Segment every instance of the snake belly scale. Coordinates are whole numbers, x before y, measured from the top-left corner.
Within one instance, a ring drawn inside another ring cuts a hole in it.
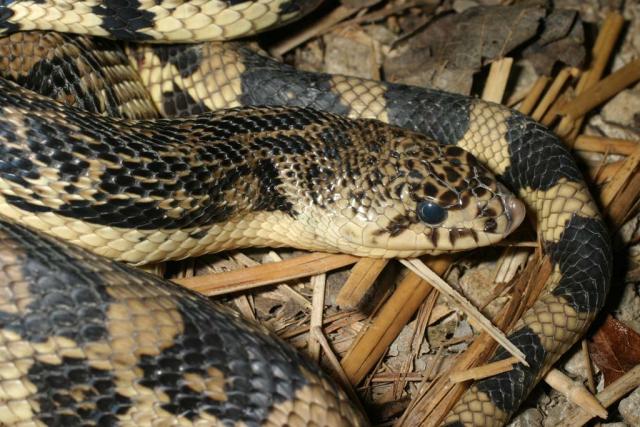
[[[177,341],[187,353],[196,340],[182,338],[199,322],[236,323],[228,320],[213,321],[219,312],[212,304],[151,277],[23,229],[19,222],[114,258],[139,263],[253,244],[294,245],[304,239],[303,248],[348,252],[372,256],[407,256],[490,244],[514,228],[523,216],[519,204],[470,156],[455,147],[440,147],[430,141],[467,149],[523,199],[537,219],[540,239],[554,267],[547,289],[509,335],[531,364],[474,384],[447,416],[447,425],[503,425],[552,363],[582,334],[603,303],[610,281],[611,255],[608,234],[571,155],[550,131],[524,116],[503,107],[458,95],[418,88],[293,70],[240,45],[209,42],[195,45],[130,45],[128,54],[150,93],[125,90],[137,77],[126,77],[123,83],[107,85],[94,77],[81,77],[72,88],[45,94],[76,105],[68,108],[3,80],[0,95],[0,184],[2,215],[12,220],[2,224],[4,286],[0,300],[0,324],[5,350],[0,371],[3,397],[11,403],[0,406],[2,419],[53,425],[69,419],[80,424],[153,422],[152,418],[179,423],[312,424],[326,419],[326,426],[363,422],[333,384],[312,368],[268,338],[270,349],[294,365],[275,396],[266,397],[277,380],[250,381],[246,363],[231,375],[220,363],[186,370],[175,361]],[[261,31],[264,22],[277,25],[315,7],[311,2],[141,2],[128,0],[120,2],[0,1],[0,33],[34,29],[65,31],[143,42],[212,40]],[[53,63],[52,72],[89,69],[92,59],[71,67],[55,63],[55,58],[20,62],[15,45],[37,46],[43,38],[64,37],[62,52],[102,41],[25,32],[4,39],[0,46],[13,60],[0,59],[4,75],[23,84],[37,78],[36,68]],[[104,332],[69,332],[58,323],[80,327],[82,315],[73,322],[52,309],[48,321],[37,315],[40,301],[78,292],[84,304],[83,286],[105,297],[87,305]],[[144,305],[173,320],[146,341],[133,343],[120,340],[122,319],[140,318],[140,330],[145,329]],[[48,297],[41,284],[65,272],[92,271],[65,282],[78,284]],[[241,175],[211,177],[210,165],[245,164]],[[205,136],[228,143],[188,151],[177,146]],[[277,219],[271,228],[293,231],[296,238],[276,238],[262,229],[266,216]],[[318,209],[330,211],[344,233],[331,236],[331,224],[317,223]],[[118,70],[125,58],[104,48],[96,53]],[[57,393],[42,395],[36,378],[61,383]],[[83,365],[75,383],[65,383],[56,367],[69,374],[72,364]],[[194,118],[146,120],[158,113],[179,115],[201,113]],[[338,185],[326,193],[315,192],[318,181],[327,178]],[[202,18],[211,9],[231,10],[221,18]],[[144,377],[150,371],[166,369],[168,379]],[[228,149],[260,139],[251,151]],[[27,325],[51,325],[51,330],[32,332]],[[200,201],[216,199],[212,210],[201,209]],[[162,359],[161,368],[146,368],[149,359]],[[224,193],[246,186],[239,199]],[[367,148],[351,156],[354,140]],[[237,107],[228,113],[206,112],[220,107]],[[248,221],[241,224],[230,219],[241,212]],[[216,343],[220,347],[237,337],[223,336]],[[289,220],[304,217],[304,231]],[[248,344],[242,347],[253,356],[259,347]],[[187,301],[197,301],[198,309],[184,308]],[[94,113],[105,113],[130,119],[99,117]],[[136,108],[119,108],[121,98]],[[97,86],[106,97],[91,97]],[[209,396],[204,404],[194,390]],[[225,234],[226,246],[213,238]],[[325,148],[324,156],[308,156]],[[90,76],[110,73],[88,70]],[[389,122],[390,127],[364,117]],[[233,227],[221,230],[223,220]],[[256,109],[244,105],[272,105]],[[248,335],[263,336],[252,328]],[[498,351],[495,360],[508,356]]]

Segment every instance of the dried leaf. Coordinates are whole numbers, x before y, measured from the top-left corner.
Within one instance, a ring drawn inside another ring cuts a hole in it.
[[[591,339],[589,345],[590,354],[593,361],[601,370],[604,376],[605,386],[611,383],[640,363],[640,334],[609,315],[603,324],[595,333]]]
[[[576,11],[560,9],[554,11],[546,17],[543,31],[535,42],[523,51],[523,56],[531,61],[537,73],[548,76],[552,74],[553,67],[558,62],[575,67],[582,66],[586,55],[586,50],[584,46],[584,36],[583,23]]]
[[[407,43],[406,52],[394,58],[388,57],[384,64],[385,74],[388,80],[434,87],[462,93],[470,93],[473,74],[489,61],[504,56],[514,49],[535,36],[546,13],[543,5],[538,1],[525,1],[513,6],[491,6],[470,8],[459,14],[451,14],[435,20]]]

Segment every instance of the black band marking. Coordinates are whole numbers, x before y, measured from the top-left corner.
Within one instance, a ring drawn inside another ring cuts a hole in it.
[[[572,155],[551,131],[533,120],[521,114],[514,112],[512,116],[507,119],[507,125],[508,129],[506,139],[509,143],[510,165],[501,177],[504,181],[515,192],[528,187],[534,190],[545,191],[557,184],[563,178],[571,182],[583,182],[581,174]]]
[[[468,131],[471,106],[471,99],[465,96],[427,89],[423,89],[399,84],[388,84],[384,96],[390,124],[414,130],[422,133],[442,144],[455,145],[464,135]]]
[[[558,242],[547,243],[546,248],[554,264],[558,266],[562,274],[561,278],[557,286],[553,289],[552,293],[563,298],[579,313],[595,313],[603,307],[609,288],[612,271],[612,250],[608,231],[603,221],[598,218],[588,218],[574,215],[567,224]]]
[[[118,425],[118,415],[126,413],[132,405],[131,399],[118,393],[116,389],[116,382],[112,372],[91,367],[86,360],[64,357],[61,364],[49,364],[36,360],[27,373],[28,380],[36,386],[37,392],[35,400],[38,404],[38,411],[34,417],[48,426]]]
[[[521,364],[516,364],[512,370],[477,382],[475,385],[480,391],[485,393],[495,405],[507,414],[511,414],[516,410],[535,384],[534,382],[545,360],[546,353],[538,335],[529,328],[525,327],[509,335],[508,339],[519,349],[524,353],[530,368],[526,368]],[[501,347],[490,361],[494,362],[508,358],[510,354]]]
[[[302,106],[343,115],[347,115],[350,109],[342,103],[340,96],[331,91],[331,76],[327,74],[311,73],[299,71],[262,56],[246,48],[240,48],[240,52],[247,70],[242,74],[241,94],[240,101],[243,105],[269,105]]]

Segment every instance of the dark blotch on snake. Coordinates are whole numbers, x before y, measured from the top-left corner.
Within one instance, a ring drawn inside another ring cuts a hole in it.
[[[200,114],[211,110],[204,103],[196,101],[187,91],[180,88],[174,83],[172,91],[164,92],[162,95],[162,104],[165,115],[172,117],[173,116],[188,116]]]
[[[151,50],[161,62],[162,65],[170,64],[177,69],[180,76],[186,78],[190,76],[199,69],[202,63],[202,45],[184,44],[164,45],[156,44],[151,46]]]
[[[103,0],[98,5],[92,6],[91,11],[102,18],[102,26],[114,39],[125,41],[145,41],[152,40],[153,37],[143,33],[139,30],[153,28],[156,17],[155,13],[148,10],[144,10],[138,0]]]
[[[38,389],[34,400],[38,405],[38,411],[34,416],[48,426],[73,426],[97,424],[98,425],[117,425],[118,415],[126,413],[133,403],[129,398],[120,394],[116,390],[116,382],[112,371],[97,369],[90,366],[86,360],[66,357],[62,357],[62,362],[58,364],[50,364],[37,360],[29,369],[25,378]],[[77,401],[78,392],[82,395],[82,402]]]
[[[249,425],[261,425],[267,418],[272,407],[284,401],[292,399],[294,394],[307,383],[299,367],[308,367],[306,361],[300,366],[289,361],[301,362],[302,358],[289,349],[275,347],[272,336],[257,336],[250,330],[229,316],[207,310],[209,305],[200,298],[184,298],[178,302],[184,328],[182,333],[175,337],[174,344],[155,356],[142,355],[138,364],[142,374],[141,385],[153,389],[162,389],[170,401],[160,406],[168,412],[194,421],[202,411],[214,416],[223,424],[245,423]],[[210,371],[220,372],[221,399],[216,399],[189,387],[184,379],[185,374],[197,375],[204,379],[211,378]],[[218,325],[214,328],[202,328],[209,324]]]

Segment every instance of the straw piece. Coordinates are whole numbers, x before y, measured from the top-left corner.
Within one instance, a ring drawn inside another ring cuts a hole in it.
[[[640,385],[640,364],[635,367],[608,386],[601,392],[596,395],[597,400],[605,407],[612,405],[621,398]],[[581,408],[576,406],[568,410],[565,414],[564,419],[557,427],[579,427],[589,422],[594,416],[588,412]]]
[[[348,278],[336,296],[336,305],[345,308],[351,308],[359,306],[361,302],[388,262],[388,259],[361,258],[354,266]]]
[[[563,68],[558,74],[555,78],[551,86],[531,116],[536,120],[540,120],[547,111],[551,105],[557,98],[561,90],[572,73],[570,68]]]
[[[640,79],[640,58],[629,63],[604,79],[600,81],[558,109],[558,113],[567,116],[568,119],[574,120],[583,116],[590,111]]]
[[[321,330],[323,322],[323,317],[325,296],[326,274],[321,274],[311,277],[311,284],[313,288],[312,307],[310,319],[310,326],[311,330],[317,329]],[[309,334],[309,340],[308,344],[309,354],[311,359],[317,362],[320,360],[320,343],[317,339],[317,334]]]
[[[302,295],[291,286],[285,283],[277,286],[277,290],[290,297],[294,301],[301,306],[305,308],[310,311],[312,310],[312,305],[307,298]],[[281,262],[283,259],[274,251],[268,251],[267,258],[273,262]],[[251,265],[246,265],[248,266],[261,265],[258,263]],[[266,262],[266,260],[262,262]]]
[[[341,362],[347,376],[352,384],[358,384],[375,365],[378,360],[383,356],[386,350],[415,313],[432,289],[426,282],[412,274],[404,278],[398,285],[396,290],[381,308],[378,314],[373,320],[370,326],[359,335]]]
[[[607,207],[606,212],[611,222],[616,229],[623,225],[628,219],[637,209],[637,205],[640,194],[640,173],[634,172],[631,177],[613,199]]]
[[[579,406],[592,415],[605,419],[608,417],[607,411],[593,395],[581,384],[573,380],[563,373],[556,369],[552,369],[544,378],[545,382],[556,390],[560,392],[572,402]]]
[[[406,427],[419,425],[425,427],[433,427],[441,425],[448,412],[465,390],[464,384],[454,384],[450,382],[449,375],[442,375],[420,389],[401,418],[395,425],[399,427]],[[512,296],[520,295],[522,298],[512,298],[495,319],[496,324],[505,329],[513,327],[524,311],[526,307],[532,305],[544,287],[551,272],[551,264],[540,259],[538,253],[535,261],[529,263],[524,272],[519,275],[514,284]],[[496,348],[495,341],[484,331],[473,342],[465,352],[458,356],[453,367],[449,369],[449,373],[466,369],[486,361]]]
[[[367,316],[361,313],[357,313],[352,311],[345,311],[330,315],[324,316],[323,321],[323,329],[327,334],[347,325],[351,325],[357,322],[364,320]],[[287,339],[309,332],[311,326],[307,323],[288,327],[275,332],[283,339]],[[330,326],[324,326],[330,324]]]
[[[603,206],[608,207],[613,200],[629,181],[636,172],[640,163],[640,147],[639,145],[631,155],[629,155],[616,175],[605,186],[602,190],[600,199]]]
[[[341,365],[320,327],[314,327],[309,331],[320,344],[332,368],[339,378],[341,384],[351,399],[352,402],[359,404],[359,399]]]
[[[486,80],[482,95],[482,99],[488,101],[499,103],[502,101],[507,82],[513,62],[513,58],[506,57],[495,61],[491,64],[489,75]]]
[[[243,291],[267,285],[310,276],[323,273],[353,264],[360,258],[354,256],[339,254],[313,253],[275,263],[264,264],[254,267],[221,273],[210,274],[174,280],[176,283],[208,296],[222,295],[227,293]]]
[[[526,360],[524,354],[512,343],[508,339],[504,333],[496,327],[472,304],[462,295],[451,287],[451,286],[432,271],[418,259],[403,259],[400,262],[415,273],[424,279],[429,281],[429,283],[441,293],[451,298],[466,314],[480,325],[484,331],[490,335],[521,363],[528,367],[529,365]]]
[[[540,76],[536,81],[533,86],[524,99],[518,110],[524,114],[530,114],[534,107],[538,101],[550,79],[549,77],[545,76]]]
[[[593,168],[589,169],[590,176],[594,179],[597,184],[601,184],[607,181],[615,176],[620,170],[624,164],[624,161],[616,161],[614,162],[608,163],[600,166],[594,169]]]
[[[617,12],[613,12],[608,15],[603,24],[597,38],[592,51],[592,56],[593,60],[589,69],[582,74],[576,88],[575,95],[580,95],[589,89],[599,81],[609,60],[614,47],[624,23],[624,18]],[[572,133],[567,140],[572,142],[581,128],[583,117],[576,118],[569,116],[564,116],[557,128],[556,132],[562,136],[566,136]]]
[[[394,372],[384,372],[386,373],[375,374],[371,379],[371,383],[392,382],[397,382],[401,381],[410,382],[417,382],[422,381],[426,378],[424,374],[419,372],[402,373]]]
[[[452,382],[457,383],[472,380],[479,380],[505,372],[510,371],[513,367],[514,364],[518,363],[517,359],[513,357],[509,357],[509,358],[477,367],[471,368],[463,371],[453,372],[449,375]]]
[[[620,13],[613,11],[606,17],[600,30],[592,51],[592,55],[593,59],[590,68],[581,77],[576,90],[577,94],[581,94],[595,84],[602,76],[605,68],[609,61],[612,52],[624,24],[624,18]]]
[[[587,385],[589,390],[593,395],[596,391],[596,385],[595,383],[593,369],[588,348],[588,343],[586,339],[582,339],[581,344],[581,352],[583,356],[583,360],[586,367],[587,373]]]
[[[577,137],[574,144],[574,149],[578,150],[603,153],[623,155],[631,155],[640,145],[640,141],[635,141],[597,136],[582,135]]]
[[[432,290],[429,284],[413,273],[409,273],[402,279],[389,299],[381,306],[369,327],[362,330],[341,362],[347,376],[352,384],[358,384],[375,365],[384,354],[389,346],[412,317]],[[451,258],[447,256],[432,257],[429,263],[436,271],[443,272],[448,268]]]

